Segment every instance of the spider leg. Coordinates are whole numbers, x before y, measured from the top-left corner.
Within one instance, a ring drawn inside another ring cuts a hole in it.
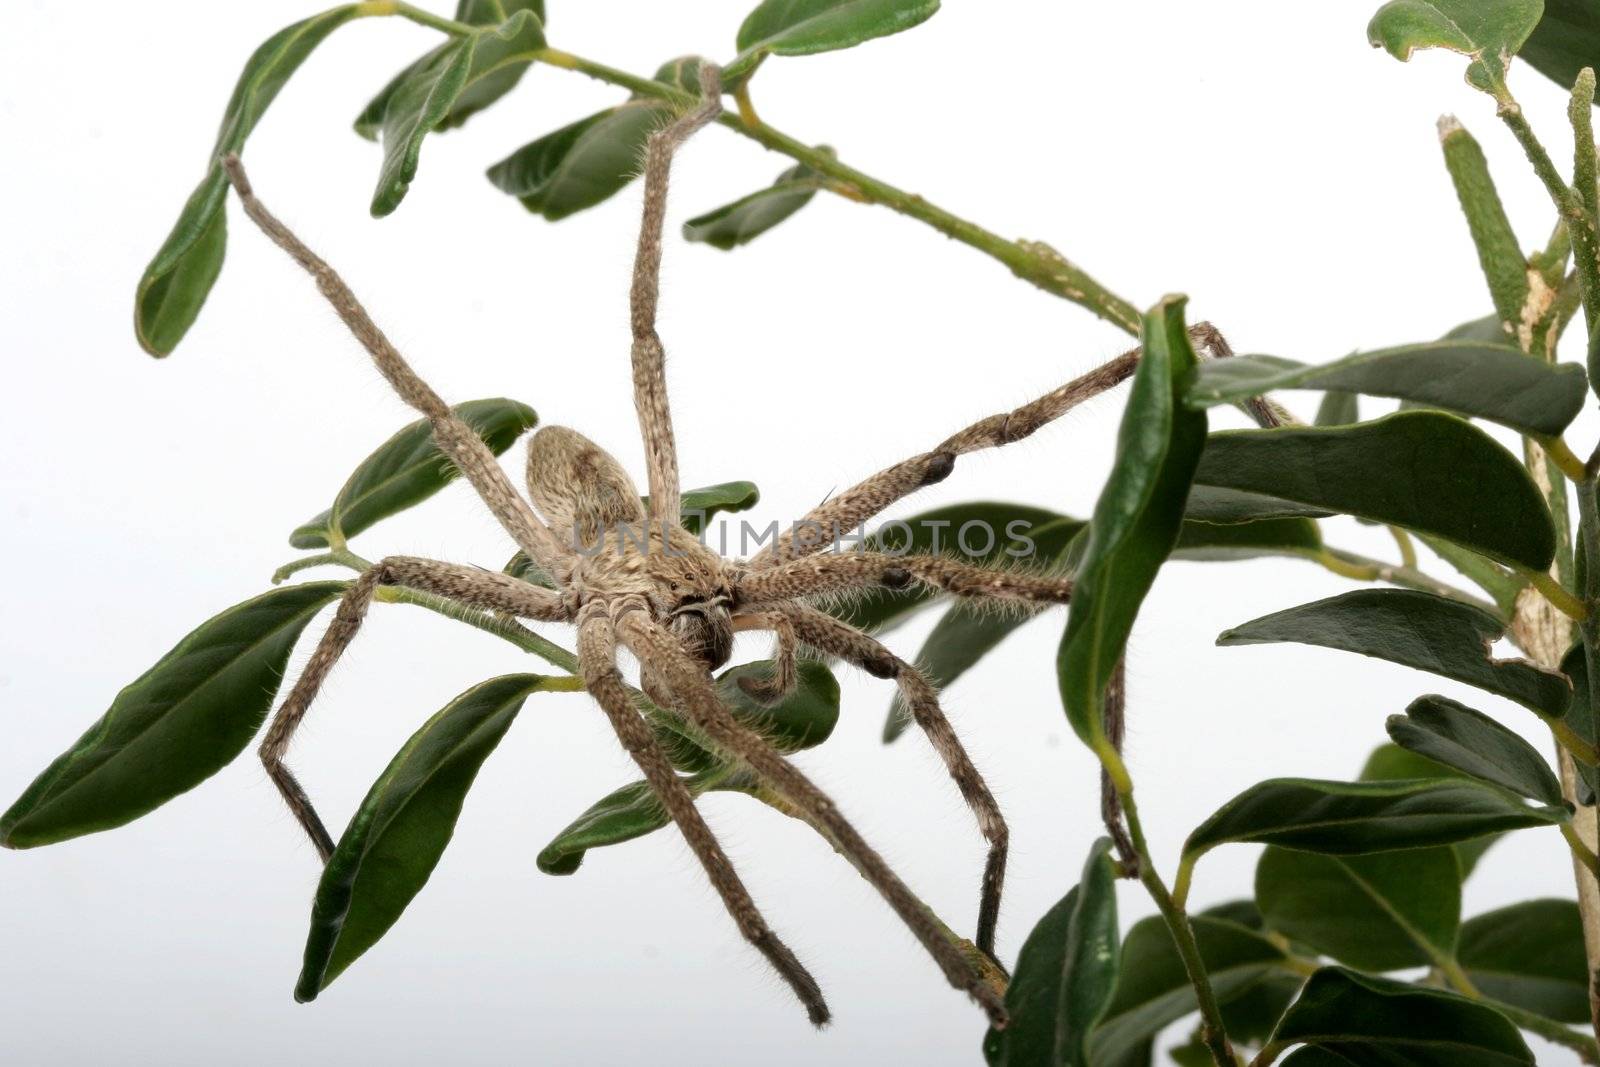
[[[869,552],[851,551],[791,560],[765,570],[747,574],[735,584],[735,603],[762,605],[772,602],[881,586],[904,588],[916,581],[959,596],[988,598],[1034,605],[1069,602],[1073,587],[1072,578],[993,569],[936,556],[896,556]]]
[[[990,847],[982,879],[980,906],[975,945],[993,959],[994,942],[1008,852],[1009,831],[998,804],[940,706],[936,689],[921,673],[874,638],[808,605],[790,602],[778,606],[774,611],[787,617],[798,640],[825,653],[838,656],[878,678],[895,680],[911,716],[929,739],[977,820],[980,831]]]
[[[660,748],[623,681],[616,664],[616,637],[604,603],[594,600],[579,615],[578,652],[586,688],[602,706],[620,740],[644,774],[652,790],[685,837],[744,937],[762,953],[804,1004],[811,1022],[820,1028],[829,1021],[830,1013],[817,983],[790,949],[771,931],[728,858],[694,804],[693,798]]]
[[[305,791],[283,760],[292,738],[332,668],[355,637],[381,584],[399,585],[443,596],[468,606],[549,621],[568,621],[571,615],[555,593],[506,576],[469,567],[410,557],[390,557],[374,565],[355,579],[340,600],[334,617],[293,688],[274,716],[259,750],[261,759],[292,813],[308,834],[325,864],[335,845]]]
[[[410,366],[374,322],[336,271],[307,247],[256,198],[238,155],[228,154],[223,166],[248,216],[271,239],[307,271],[356,339],[367,349],[378,369],[404,402],[429,419],[437,445],[468,480],[518,546],[549,573],[557,573],[558,565],[572,554],[538,518],[516,490],[481,439]]]
[[[651,523],[662,527],[679,523],[681,486],[664,369],[664,350],[656,328],[663,232],[671,161],[675,150],[695,132],[721,113],[721,86],[719,69],[705,61],[700,66],[701,105],[649,136],[645,157],[643,210],[630,296],[631,354],[635,404],[647,460]]]
[[[885,899],[940,966],[953,987],[964,990],[981,1005],[995,1026],[1003,1026],[1007,1017],[1001,996],[879,855],[863,839],[828,796],[762,738],[738,722],[717,695],[708,670],[685,651],[640,605],[618,611],[613,618],[620,640],[667,683],[690,720],[723,752],[740,760],[820,829]]]
[[[769,679],[759,679],[748,676],[740,676],[737,683],[747,695],[764,704],[777,704],[794,688],[797,680],[796,645],[795,630],[788,614],[783,611],[774,610],[735,617],[733,627],[735,632],[750,630],[770,630],[776,635],[775,672]]]

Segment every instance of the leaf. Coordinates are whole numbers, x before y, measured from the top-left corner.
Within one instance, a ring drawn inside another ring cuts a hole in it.
[[[1244,356],[1204,363],[1185,400],[1191,407],[1203,408],[1287,389],[1323,389],[1405,399],[1470,416],[1480,417],[1529,435],[1551,437],[1561,434],[1581,410],[1587,390],[1585,373],[1575,364],[1554,364],[1531,358],[1513,347],[1456,341],[1438,341],[1360,353],[1316,367],[1270,356]]]
[[[729,250],[747,243],[776,226],[804,207],[823,186],[822,175],[802,164],[783,171],[771,186],[691,219],[683,224],[682,233],[686,240],[706,243],[717,249]]]
[[[144,272],[136,291],[134,323],[137,340],[147,353],[159,357],[170,354],[194,322],[220,272],[226,247],[225,198],[227,183],[220,160],[229,153],[239,151],[280,89],[310,54],[332,31],[363,14],[363,4],[346,4],[287,26],[267,39],[248,58],[225,110],[219,132],[208,159],[205,176],[190,196],[170,234]]]
[[[1596,66],[1600,50],[1600,5],[1593,0],[1544,0],[1543,18],[1517,54],[1541,73],[1566,88],[1571,88],[1579,72],[1586,66]]]
[[[1531,808],[1499,789],[1466,779],[1405,780],[1351,783],[1310,779],[1282,778],[1259,782],[1227,803],[1191,833],[1184,847],[1185,862],[1191,864],[1207,851],[1225,843],[1259,843],[1331,855],[1364,854],[1447,844],[1498,831],[1565,822],[1569,815],[1564,808]]]
[[[647,782],[637,781],[617,789],[586,809],[539,852],[535,862],[541,872],[551,875],[568,875],[576,872],[588,850],[636,839],[668,825],[672,821]],[[683,780],[693,796],[698,796],[710,789],[729,773],[728,768],[720,767]]]
[[[1117,976],[1119,949],[1114,871],[1109,838],[1100,838],[1092,846],[1079,883],[1040,919],[1023,944],[1004,1002],[1011,1021],[1005,1030],[989,1029],[983,1044],[985,1059],[993,1067],[1026,1067],[1045,1063],[1088,1067],[1088,1038],[1110,999]]]
[[[1439,536],[1501,562],[1537,571],[1547,570],[1555,553],[1555,532],[1544,502],[1520,461],[1483,431],[1452,415],[1429,411],[1398,412],[1376,421],[1341,427],[1290,427],[1268,430],[1223,431],[1210,435],[1195,478],[1196,483],[1263,494]]]
[[[415,69],[406,73],[385,102],[381,134],[385,155],[370,210],[376,218],[392,213],[404,197],[417,172],[422,143],[427,134],[447,124],[452,110],[465,100],[470,111],[482,100],[482,92],[473,92],[483,79],[497,75],[494,85],[499,86],[507,69],[521,70],[546,44],[539,18],[529,10],[520,10],[500,25],[452,40]]]
[[[1256,618],[1221,633],[1216,644],[1226,646],[1279,642],[1295,642],[1359,653],[1437,674],[1509,698],[1545,717],[1562,715],[1571,700],[1572,688],[1566,677],[1523,660],[1497,660],[1490,655],[1490,646],[1504,632],[1504,623],[1489,612],[1455,600],[1419,591],[1395,589],[1361,589]]]
[[[426,419],[409,423],[360,463],[341,488],[330,510],[306,522],[291,534],[290,545],[304,550],[329,547],[331,533],[348,540],[380,521],[428,499],[456,478],[459,472],[438,448]],[[537,415],[529,405],[504,398],[489,398],[465,402],[452,408],[497,456],[505,452],[521,435],[537,423]]]
[[[1387,731],[1397,744],[1474,777],[1508,789],[1536,801],[1559,806],[1563,801],[1559,780],[1539,752],[1523,738],[1482,713],[1436,694],[1417,698],[1403,714],[1389,717]]]
[[[1452,116],[1438,121],[1442,153],[1456,191],[1496,311],[1497,327],[1501,323],[1530,326],[1522,322],[1530,291],[1529,265],[1498,193],[1485,156],[1477,140]],[[1494,339],[1502,345],[1514,344],[1502,329]],[[1554,370],[1553,366],[1537,359],[1539,366]],[[1454,404],[1445,403],[1440,406],[1458,410]]]
[[[1384,743],[1376,748],[1365,763],[1359,776],[1359,781],[1393,781],[1405,779],[1457,779],[1465,777],[1461,772],[1391,743]],[[1455,843],[1452,847],[1460,863],[1463,881],[1471,874],[1483,854],[1499,839],[1501,835],[1488,835]]]
[[[311,618],[345,589],[343,582],[318,582],[284,587],[240,603],[207,620],[116,696],[107,712],[66,752],[56,759],[0,818],[0,843],[11,848],[34,847],[124,825],[197,785],[236,758],[256,734],[272,704],[292,648]]]
[[[1458,959],[1474,984],[1487,997],[1563,1022],[1588,1024],[1590,1019],[1582,922],[1577,904],[1569,900],[1543,899],[1520,902],[1470,919],[1461,928]]]
[[[1476,88],[1493,93],[1504,88],[1505,68],[1533,31],[1543,12],[1543,0],[1495,0],[1489,4],[1478,0],[1392,0],[1380,7],[1368,26],[1368,40],[1402,61],[1408,60],[1415,49],[1441,47],[1470,56],[1466,80]]]
[[[1186,521],[1172,555],[1173,559],[1208,561],[1239,560],[1271,555],[1316,556],[1323,546],[1319,528],[1308,518],[1276,518],[1229,524],[1220,524]]]
[[[1120,1064],[1165,1027],[1197,1009],[1195,993],[1163,919],[1154,916],[1135,923],[1124,939],[1116,991],[1091,1039],[1091,1063]],[[1223,1005],[1248,990],[1285,959],[1283,951],[1262,935],[1229,920],[1197,914],[1189,919],[1215,995]]]
[[[1331,512],[1314,506],[1283,500],[1260,494],[1200,484],[1194,484],[1191,489],[1186,504],[1185,521],[1218,524],[1233,524],[1283,518],[1318,518],[1330,516]]]
[[[1562,719],[1581,737],[1592,744],[1597,740],[1596,724],[1592,715],[1585,650],[1580,642],[1567,652],[1561,663],[1562,673],[1570,680],[1573,687],[1573,699]],[[1573,760],[1581,787],[1579,801],[1586,805],[1591,804],[1600,784],[1600,771],[1580,761]]]
[[[759,488],[751,481],[733,481],[685,491],[680,496],[680,524],[692,534],[699,535],[707,528],[712,518],[723,512],[737,513],[753,508],[760,498]],[[648,496],[645,500],[648,507]]]
[[[1278,848],[1266,848],[1256,870],[1255,895],[1268,927],[1325,955],[1361,969],[1379,971],[1426,965],[1453,956],[1460,919],[1462,873],[1456,853],[1448,846],[1359,855],[1327,856]]]
[[[1335,391],[1327,391],[1319,405],[1315,420],[1316,426],[1330,426],[1352,424],[1360,421],[1358,396],[1354,393]]]
[[[531,693],[566,687],[570,680],[518,673],[491,679],[464,691],[426,722],[404,745],[370,789],[325,866],[315,896],[303,967],[295,992],[296,1001],[311,1001],[384,935],[426,883],[451,838],[466,795],[486,757],[493,751]]]
[[[514,88],[525,72],[530,61],[510,63],[470,84],[454,102],[437,128],[443,130],[458,127],[473,115],[489,106]],[[425,54],[396,75],[363,110],[353,124],[358,135],[370,140],[378,138],[389,102],[410,77],[436,60],[439,54],[451,46],[447,43]],[[543,0],[460,0],[453,21],[474,26],[494,26],[520,11],[530,11],[542,24],[546,23]]]
[[[905,31],[930,18],[940,8],[940,0],[763,0],[742,23],[735,42],[740,54],[727,65],[723,78],[730,87],[747,78],[768,54],[787,56],[807,55],[852,47],[865,41]]]
[[[518,198],[527,209],[553,222],[602,202],[626,186],[639,173],[639,162],[649,134],[663,123],[670,112],[657,100],[636,99],[570,124],[527,144],[487,170],[487,177],[498,189]]]
[[[1096,504],[1057,659],[1059,687],[1067,718],[1080,737],[1093,748],[1104,742],[1101,708],[1105,687],[1128,639],[1135,616],[1159,569],[1178,540],[1190,483],[1206,439],[1206,415],[1185,410],[1179,403],[1197,363],[1183,323],[1184,298],[1169,296],[1144,316],[1141,334],[1144,348],[1121,425],[1115,464]]]
[[[1339,967],[1326,967],[1315,972],[1279,1024],[1271,1042],[1276,1046],[1302,1042],[1324,1054],[1299,1061],[1306,1064],[1337,1064],[1343,1067],[1514,1067],[1536,1063],[1516,1028],[1495,1010],[1454,994],[1367,976]]]
[[[1515,609],[1516,598],[1527,584],[1526,579],[1475,553],[1444,540],[1427,535],[1419,535],[1419,540],[1444,561],[1488,593],[1505,618],[1509,620]]]

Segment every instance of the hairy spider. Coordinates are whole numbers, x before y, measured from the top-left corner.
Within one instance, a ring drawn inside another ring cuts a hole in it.
[[[406,363],[337,274],[261,204],[236,156],[226,158],[225,170],[249,217],[308,272],[402,399],[429,419],[438,448],[453,461],[519,547],[554,580],[554,590],[479,568],[410,557],[387,557],[353,581],[313,655],[271,723],[259,752],[268,772],[326,862],[334,843],[284,759],[290,741],[331,668],[353,639],[379,586],[394,585],[425,591],[471,607],[535,620],[576,624],[582,680],[701,863],[740,930],[794,990],[815,1025],[826,1023],[830,1012],[815,980],[767,924],[656,740],[617,664],[619,647],[637,656],[643,689],[657,704],[682,717],[727,757],[743,764],[824,833],[878,891],[938,963],[952,985],[971,994],[998,1027],[1006,1020],[1000,994],[823,792],[758,734],[736,720],[714,689],[712,671],[727,661],[736,631],[771,631],[779,644],[774,678],[749,687],[758,698],[776,699],[794,684],[796,647],[805,645],[896,683],[906,706],[948,769],[988,842],[975,944],[991,958],[1009,836],[997,803],[941,710],[936,692],[925,676],[869,635],[807,604],[808,599],[918,584],[965,597],[992,598],[1034,608],[1069,600],[1073,583],[1060,575],[995,570],[933,555],[896,557],[859,549],[819,554],[827,539],[806,536],[806,531],[855,528],[919,488],[944,480],[960,454],[1014,442],[1133,373],[1137,349],[1015,411],[990,417],[826,501],[749,561],[724,560],[679,525],[680,487],[660,341],[654,328],[670,161],[677,147],[721,112],[719,73],[708,64],[701,68],[701,104],[651,135],[645,154],[643,216],[630,295],[634,399],[648,463],[648,509],[619,461],[571,428],[543,427],[530,441],[527,464],[528,500],[519,495],[484,443]],[[617,535],[614,551],[577,551],[623,526],[650,531],[636,541]]]

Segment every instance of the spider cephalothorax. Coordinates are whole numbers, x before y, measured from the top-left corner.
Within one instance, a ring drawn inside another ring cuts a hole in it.
[[[795,685],[797,649],[804,646],[895,682],[909,715],[924,732],[972,809],[989,848],[981,883],[975,947],[991,960],[1009,837],[997,803],[947,721],[929,680],[870,635],[813,606],[812,601],[920,583],[939,591],[1036,607],[1068,600],[1073,583],[1064,576],[985,567],[937,556],[892,556],[864,550],[822,552],[831,542],[812,531],[853,530],[908,495],[949,475],[959,455],[1017,440],[1132,373],[1139,353],[1127,354],[1011,413],[993,416],[827,500],[747,562],[723,560],[680,525],[680,488],[660,341],[654,329],[668,173],[675,147],[721,112],[716,68],[703,64],[700,105],[650,136],[644,162],[644,211],[630,300],[634,397],[646,454],[649,496],[644,499],[618,461],[579,432],[559,427],[542,428],[529,443],[527,500],[517,492],[484,443],[406,363],[337,275],[257,201],[236,157],[224,166],[249,216],[308,271],[401,398],[428,418],[436,441],[552,588],[478,568],[411,557],[386,558],[350,584],[328,629],[268,730],[260,752],[272,778],[326,861],[334,845],[301,787],[283,761],[292,735],[383,584],[410,587],[480,610],[578,627],[579,674],[668,814],[682,832],[741,931],[789,984],[819,1026],[830,1014],[815,980],[766,923],[640,711],[639,692],[624,681],[617,662],[624,648],[638,659],[644,692],[818,828],[877,890],[935,959],[951,983],[977,999],[997,1027],[1006,1021],[996,971],[936,921],[824,793],[762,737],[738,721],[716,691],[711,672],[728,660],[736,631],[767,631],[777,638],[776,668],[769,680],[740,679],[752,696],[776,700]]]

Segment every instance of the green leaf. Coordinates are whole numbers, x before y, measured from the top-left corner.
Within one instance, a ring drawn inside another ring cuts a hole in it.
[[[1528,264],[1495,186],[1486,158],[1477,140],[1452,116],[1440,119],[1439,129],[1442,152],[1468,226],[1496,312],[1497,323],[1521,324],[1530,289]],[[1502,344],[1510,342],[1502,329],[1495,340]],[[1454,404],[1443,403],[1438,406],[1459,410]],[[1539,365],[1554,370],[1553,366],[1538,359]]]
[[[1268,927],[1335,959],[1365,970],[1379,971],[1426,965],[1453,957],[1460,919],[1462,874],[1458,858],[1451,847],[1431,847],[1365,855],[1329,856],[1277,848],[1266,849],[1257,867],[1254,891]]]
[[[514,88],[525,72],[530,61],[520,61],[507,64],[467,86],[454,102],[437,128],[443,130],[458,127],[473,115],[489,106]],[[447,43],[425,54],[396,75],[363,110],[354,123],[355,132],[366,139],[375,140],[380,133],[389,102],[410,77],[437,60],[438,55],[451,46]],[[519,11],[530,11],[543,25],[546,21],[543,0],[460,0],[453,21],[474,26],[495,26]]]
[[[426,500],[457,477],[459,472],[438,448],[426,419],[409,423],[360,463],[339,491],[331,509],[303,524],[291,534],[290,545],[303,549],[327,548],[333,534],[348,540],[378,522]],[[465,402],[452,408],[481,438],[496,456],[505,452],[520,436],[537,423],[537,415],[529,405],[504,398],[489,398]]]
[[[539,18],[529,10],[519,11],[500,25],[452,40],[414,69],[407,72],[385,102],[381,134],[385,156],[370,209],[375,218],[389,214],[400,204],[416,174],[422,144],[427,134],[448,124],[451,111],[465,100],[469,111],[482,104],[482,80],[493,77],[491,88],[501,85],[508,70],[521,70],[546,44]]]
[[[540,871],[552,875],[566,875],[575,873],[590,849],[617,844],[644,836],[670,824],[671,819],[646,781],[636,781],[620,788],[602,798],[583,812],[539,852],[535,862]],[[714,787],[731,773],[729,768],[720,766],[683,780],[693,796],[698,796]]]
[[[1581,737],[1592,744],[1597,740],[1596,724],[1592,715],[1585,650],[1580,642],[1567,652],[1561,663],[1562,673],[1570,680],[1573,687],[1573,698],[1562,719]],[[1579,796],[1580,803],[1592,803],[1590,798],[1600,792],[1600,771],[1580,761],[1574,761],[1574,766],[1589,797]]]
[[[1145,315],[1141,333],[1144,349],[1121,425],[1114,467],[1096,504],[1057,659],[1058,685],[1069,722],[1085,742],[1094,748],[1104,742],[1101,708],[1105,687],[1123,651],[1137,613],[1162,563],[1177,543],[1192,477],[1206,440],[1206,415],[1184,409],[1178,402],[1191,381],[1197,361],[1183,323],[1184,298],[1169,297]]]
[[[388,931],[428,880],[450,840],[466,796],[484,760],[493,751],[530,694],[566,687],[569,680],[530,674],[497,677],[466,690],[427,721],[400,750],[368,792],[326,864],[316,892],[302,971],[295,992],[296,1001],[311,1001]]]
[[[1397,744],[1481,780],[1507,788],[1526,797],[1552,805],[1563,803],[1560,782],[1541,754],[1523,738],[1482,713],[1439,695],[1418,697],[1403,714],[1389,717],[1387,731]]]
[[[1186,521],[1172,555],[1173,559],[1208,561],[1240,560],[1271,555],[1314,556],[1324,547],[1317,523],[1305,518],[1277,518],[1227,524]]]
[[[228,183],[221,169],[221,158],[239,150],[279,91],[307,57],[334,29],[363,14],[362,4],[346,4],[287,26],[263,42],[248,58],[225,110],[219,132],[208,159],[206,174],[187,201],[172,231],[143,273],[136,292],[134,323],[138,343],[150,354],[159,357],[170,354],[194,322],[220,272],[226,247],[225,198]]]
[[[1496,1011],[1455,994],[1363,975],[1340,967],[1325,967],[1314,973],[1273,1034],[1274,1046],[1303,1042],[1323,1054],[1299,1061],[1308,1064],[1335,1064],[1346,1067],[1515,1067],[1536,1063],[1516,1028]]]
[[[1584,405],[1587,377],[1576,364],[1551,364],[1506,346],[1454,341],[1438,341],[1360,353],[1316,367],[1270,356],[1244,356],[1204,363],[1185,400],[1191,407],[1203,408],[1287,389],[1326,389],[1406,399],[1498,423],[1529,435],[1551,437],[1561,434]]]
[[[1543,12],[1543,0],[1495,0],[1486,4],[1480,0],[1392,0],[1379,9],[1368,26],[1369,42],[1403,61],[1409,59],[1414,50],[1441,47],[1470,56],[1466,80],[1476,88],[1493,93],[1503,88],[1507,65],[1533,31]]]
[[[1517,54],[1541,73],[1568,89],[1572,87],[1578,73],[1586,66],[1596,66],[1600,51],[1600,5],[1593,0],[1544,0],[1543,16],[1532,34]]]
[[[670,113],[658,100],[636,99],[562,127],[520,148],[487,171],[488,178],[498,189],[518,198],[527,209],[553,222],[602,202],[624,188],[638,174],[639,162],[649,134],[663,123]]]
[[[1548,569],[1555,552],[1555,531],[1542,497],[1518,459],[1481,430],[1450,414],[1411,410],[1353,426],[1226,431],[1211,434],[1195,478],[1197,483],[1263,494],[1439,536],[1506,564],[1539,571]]]
[[[1393,781],[1405,779],[1457,779],[1466,777],[1459,771],[1412,752],[1392,743],[1384,743],[1376,748],[1365,763],[1359,776],[1359,781]],[[1460,863],[1463,880],[1471,874],[1483,854],[1499,839],[1501,835],[1487,835],[1452,844]]]
[[[1503,830],[1558,824],[1569,818],[1565,808],[1530,808],[1506,792],[1471,780],[1445,779],[1345,783],[1310,779],[1282,778],[1259,782],[1232,799],[1192,832],[1184,846],[1185,862],[1191,864],[1208,850],[1226,843],[1260,843],[1328,855],[1364,854],[1448,844]]]
[[[1186,504],[1185,521],[1218,524],[1233,524],[1285,518],[1318,518],[1330,516],[1332,512],[1322,508],[1280,499],[1261,494],[1198,484],[1192,486]]]
[[[804,207],[823,186],[822,175],[801,163],[785,171],[768,187],[691,219],[683,224],[682,233],[686,240],[707,243],[720,250],[729,250],[747,243],[776,226]]]
[[[733,481],[685,491],[681,494],[680,509],[680,524],[692,534],[700,535],[717,514],[725,512],[736,513],[751,509],[760,499],[759,489],[754,483],[747,481]],[[645,500],[648,507],[648,496]]]
[[[1475,553],[1444,540],[1424,534],[1418,536],[1422,543],[1461,574],[1488,593],[1505,618],[1509,619],[1514,612],[1516,598],[1527,584],[1526,579]]]
[[[1578,905],[1569,900],[1543,899],[1520,902],[1470,919],[1461,928],[1458,958],[1476,987],[1487,997],[1563,1022],[1588,1024],[1590,1019],[1583,931]]]
[[[1163,1028],[1197,1009],[1195,993],[1164,921],[1154,916],[1135,923],[1124,939],[1116,991],[1091,1039],[1091,1062],[1097,1064],[1123,1064]],[[1283,951],[1262,935],[1229,920],[1197,914],[1189,919],[1216,998],[1224,1005],[1251,988],[1285,959]]]
[[[739,30],[736,43],[740,55],[728,64],[723,77],[730,87],[745,79],[768,54],[788,56],[807,55],[852,47],[866,41],[907,30],[930,18],[940,8],[940,0],[764,0],[747,16]]]
[[[1114,863],[1110,855],[1111,840],[1102,837],[1093,844],[1079,884],[1041,918],[1023,944],[1004,1002],[1011,1021],[1005,1030],[988,1030],[983,1045],[985,1060],[994,1067],[1027,1067],[1045,1063],[1088,1067],[1088,1039],[1111,997],[1116,978],[1119,952]]]
[[[1315,420],[1316,426],[1332,426],[1352,424],[1360,421],[1359,406],[1359,397],[1354,393],[1329,390],[1324,396],[1319,405]]]
[[[1490,646],[1504,631],[1504,622],[1483,609],[1425,592],[1395,589],[1361,589],[1257,618],[1223,632],[1216,643],[1225,646],[1280,642],[1295,642],[1354,652],[1441,675],[1511,699],[1543,716],[1561,716],[1571,700],[1572,688],[1566,677],[1521,659],[1499,660],[1491,657]]]
[[[199,784],[237,757],[256,734],[272,704],[292,648],[310,619],[344,590],[343,582],[319,582],[283,587],[238,604],[207,620],[116,696],[107,712],[66,752],[56,759],[0,818],[0,844],[13,848],[34,847],[124,825]]]

